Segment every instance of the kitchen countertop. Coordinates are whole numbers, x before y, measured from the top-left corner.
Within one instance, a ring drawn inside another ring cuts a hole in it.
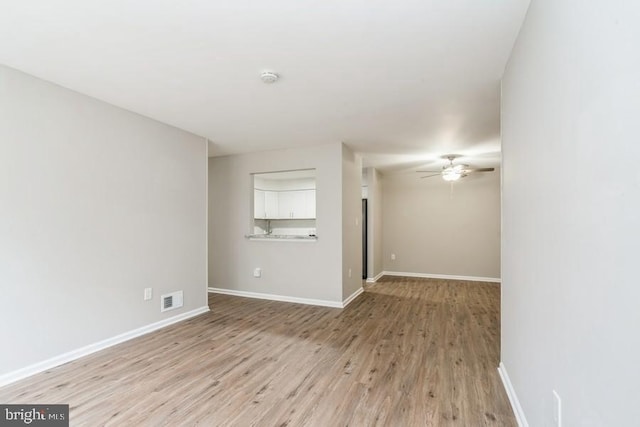
[[[297,235],[277,235],[269,234],[271,235],[263,234],[250,234],[244,236],[251,240],[263,240],[270,241],[268,240],[285,241],[317,241],[317,236]]]

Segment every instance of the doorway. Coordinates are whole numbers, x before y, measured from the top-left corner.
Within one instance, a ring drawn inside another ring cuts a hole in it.
[[[367,228],[368,228],[367,223],[368,223],[367,216],[367,199],[362,199],[362,279],[365,280],[367,279],[368,263],[367,264],[368,259],[367,255],[368,251]]]

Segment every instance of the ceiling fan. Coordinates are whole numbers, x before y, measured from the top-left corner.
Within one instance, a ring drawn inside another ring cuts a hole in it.
[[[464,164],[453,165],[453,161],[460,156],[452,155],[446,155],[441,158],[448,160],[450,164],[443,166],[441,171],[431,170],[420,170],[415,172],[422,173],[429,173],[432,175],[427,175],[420,177],[422,179],[437,176],[442,176],[443,180],[453,182],[465,177],[472,173],[481,172],[491,172],[495,170],[495,168],[472,168],[468,165]]]

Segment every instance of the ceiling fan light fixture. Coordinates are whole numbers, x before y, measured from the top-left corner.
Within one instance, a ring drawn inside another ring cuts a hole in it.
[[[456,181],[462,177],[463,173],[463,172],[462,168],[457,166],[453,167],[451,166],[447,166],[449,167],[444,168],[442,172],[442,178],[446,181]]]
[[[492,172],[496,169],[492,167],[473,168],[466,164],[460,164],[454,165],[453,160],[461,156],[452,155],[442,156],[449,161],[449,164],[445,166],[439,171],[433,170],[418,170],[415,172],[424,173],[430,173],[430,175],[423,176],[419,178],[427,178],[441,176],[444,181],[451,182],[459,180],[460,178],[467,177],[470,173],[485,172]]]

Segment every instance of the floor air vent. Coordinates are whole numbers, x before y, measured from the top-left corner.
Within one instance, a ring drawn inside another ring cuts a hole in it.
[[[178,308],[183,306],[183,291],[179,291],[168,294],[161,295],[161,312],[162,312]]]

